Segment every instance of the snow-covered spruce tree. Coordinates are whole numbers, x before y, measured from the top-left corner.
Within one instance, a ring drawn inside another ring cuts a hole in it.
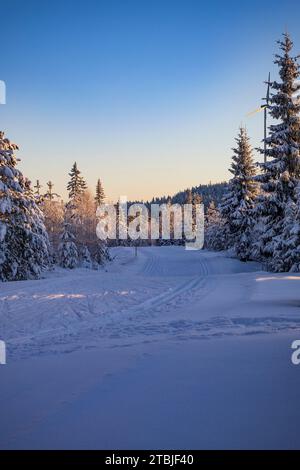
[[[256,210],[256,218],[260,223],[260,234],[254,247],[254,257],[263,261],[269,269],[276,271],[289,269],[289,265],[284,266],[280,259],[280,252],[282,245],[282,236],[283,232],[287,233],[285,227],[286,208],[291,207],[296,200],[296,189],[300,176],[299,153],[300,134],[299,129],[299,117],[300,105],[299,100],[295,100],[295,96],[300,89],[300,85],[295,82],[300,75],[297,57],[291,57],[291,52],[293,44],[288,34],[283,34],[283,40],[278,42],[283,55],[276,54],[274,63],[279,67],[280,82],[275,81],[269,83],[272,90],[270,101],[269,114],[278,122],[269,126],[269,135],[266,140],[266,150],[267,162],[260,164],[263,172],[258,178],[262,183],[262,193],[258,199]],[[262,154],[264,149],[259,149]],[[273,257],[276,251],[275,260]]]
[[[100,179],[97,180],[96,189],[95,201],[96,207],[97,207],[104,202],[105,196],[104,190]]]
[[[224,239],[224,249],[233,248],[236,254],[241,260],[245,260],[249,259],[251,248],[251,235],[253,224],[253,220],[252,213],[254,205],[254,201],[258,192],[258,185],[254,180],[256,173],[256,168],[253,160],[252,151],[246,129],[241,127],[237,139],[236,137],[237,146],[233,150],[232,164],[229,170],[234,176],[230,181],[221,203],[220,208],[221,217],[224,219],[223,233]]]
[[[98,239],[96,244],[95,247],[93,255],[94,267],[98,268],[96,267],[102,266],[113,259],[111,257],[109,251],[105,241]]]
[[[3,132],[0,132],[0,280],[4,281],[32,279],[38,278],[42,270],[47,268],[51,265],[50,254],[50,249],[48,237],[43,220],[43,216],[37,205],[29,180],[25,178],[17,168],[17,159],[15,155],[18,146],[12,143],[5,137]]]
[[[48,265],[52,267],[55,263],[55,255],[54,246],[52,242],[53,240],[47,226],[45,214],[43,210],[44,200],[42,196],[39,203],[34,192],[31,186],[31,182],[27,178],[23,178],[23,183],[25,193],[31,200],[34,199],[39,208],[39,212],[32,211],[32,218],[39,226],[39,221],[42,216],[43,225],[47,235],[48,241]]]
[[[273,255],[271,263],[271,267],[278,272],[284,272],[289,271],[296,272],[300,272],[300,182],[295,190],[296,198],[296,203],[291,197],[285,206],[282,227],[282,232],[279,239],[277,236],[277,241],[274,247]]]
[[[73,269],[78,266],[78,252],[77,247],[75,243],[75,237],[71,231],[71,227],[69,223],[65,221],[63,231],[61,235],[61,241],[58,248],[58,257],[59,265],[64,268]]]
[[[205,218],[204,246],[210,250],[219,251],[223,249],[224,245],[223,232],[223,228],[224,222],[217,207],[216,206],[214,201],[211,201],[207,209],[207,212]]]
[[[92,260],[90,252],[87,246],[85,245],[84,245],[79,248],[79,256],[80,264],[82,267],[91,269],[92,267]]]
[[[77,241],[84,243],[80,236],[81,227],[83,224],[82,218],[79,212],[79,206],[85,193],[87,189],[87,186],[85,181],[81,175],[81,173],[77,166],[77,163],[75,162],[69,174],[70,179],[67,185],[67,189],[69,194],[69,200],[66,205],[66,216],[68,221],[72,226],[72,232],[75,236]]]

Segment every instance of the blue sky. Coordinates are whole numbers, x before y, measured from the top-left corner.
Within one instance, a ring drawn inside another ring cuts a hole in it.
[[[246,119],[246,113],[258,106],[265,91],[263,82],[270,70],[273,76],[277,73],[272,63],[277,40],[287,28],[295,44],[295,53],[300,53],[300,4],[296,1],[227,1],[203,2],[199,0],[81,0],[41,1],[0,0],[2,49],[0,79],[5,80],[7,88],[7,104],[0,107],[1,127],[10,139],[19,144],[22,170],[33,181],[38,177],[44,184],[50,179],[54,181],[57,191],[64,196],[68,172],[75,159],[92,190],[98,177],[102,178],[108,198],[114,199],[121,194],[133,198],[148,198],[154,195],[172,193],[189,186],[228,179],[231,150],[239,124],[246,124],[254,146],[258,145],[262,135],[262,113]]]

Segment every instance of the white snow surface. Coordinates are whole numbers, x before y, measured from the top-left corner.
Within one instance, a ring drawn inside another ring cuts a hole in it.
[[[299,394],[300,384],[300,367],[291,363],[291,343],[300,337],[300,275],[266,273],[255,263],[242,263],[221,253],[202,251],[188,251],[181,247],[147,247],[138,249],[138,257],[134,257],[134,248],[118,248],[111,251],[116,260],[99,271],[84,269],[69,270],[57,269],[41,280],[0,283],[0,339],[7,342],[7,364],[0,367],[0,397],[1,403],[0,448],[7,449],[49,448],[122,449],[150,448],[154,449],[275,448],[300,448],[299,426],[300,420]]]

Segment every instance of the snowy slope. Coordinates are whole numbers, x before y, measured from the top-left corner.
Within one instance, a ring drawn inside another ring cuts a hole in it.
[[[0,368],[0,400],[5,404],[0,425],[0,448],[77,448],[169,448],[300,447],[296,429],[300,419],[297,390],[300,384],[300,369],[290,363],[291,341],[300,338],[299,291],[300,275],[275,275],[261,271],[256,263],[242,263],[219,254],[202,251],[186,251],[182,247],[139,248],[139,254],[136,259],[132,248],[115,249],[116,260],[104,271],[78,270],[72,271],[58,270],[48,274],[45,280],[0,284],[0,338],[7,341],[8,364]]]

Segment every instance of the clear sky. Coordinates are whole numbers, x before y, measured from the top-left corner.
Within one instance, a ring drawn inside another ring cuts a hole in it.
[[[242,123],[247,125],[253,144],[257,145],[262,136],[262,113],[246,119],[246,113],[258,107],[265,92],[264,80],[270,70],[274,77],[273,55],[276,51],[276,41],[287,28],[295,44],[295,53],[300,53],[300,2],[285,0],[246,1],[152,0],[0,0],[1,30],[1,58],[0,79],[7,83],[7,104],[0,107],[1,127],[10,139],[19,144],[22,170],[33,181],[38,177],[44,185],[50,178],[55,183],[57,192],[65,196],[67,174],[75,159],[92,190],[98,177],[102,179],[107,196],[112,199],[125,194],[131,199],[145,198],[170,193],[193,185],[227,179],[232,147],[238,126]]]

